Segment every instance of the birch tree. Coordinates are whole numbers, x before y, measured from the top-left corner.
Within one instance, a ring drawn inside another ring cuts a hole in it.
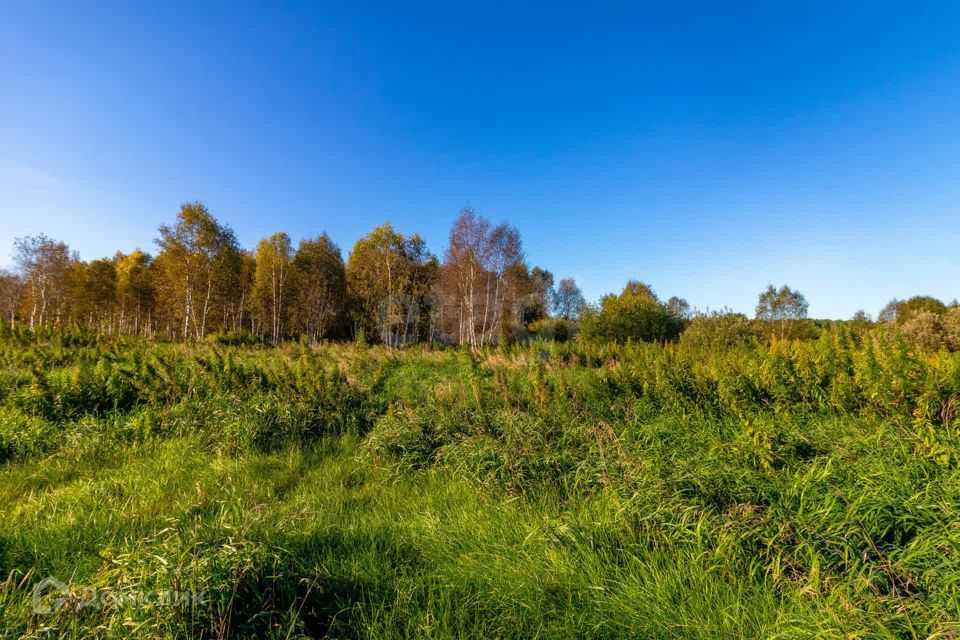
[[[315,239],[302,240],[298,245],[292,264],[292,284],[295,295],[291,310],[291,318],[295,330],[318,341],[324,338],[342,316],[346,301],[346,272],[340,249],[334,244],[327,234],[323,233]]]
[[[154,306],[154,289],[152,280],[151,257],[137,248],[129,254],[118,253],[115,257],[116,271],[116,295],[119,318],[120,332],[138,334],[142,332],[149,333]]]
[[[11,271],[4,270],[0,270],[0,316],[9,323],[11,327],[15,327],[17,322],[17,316],[21,304],[24,291],[24,282],[20,275]]]
[[[241,330],[246,328],[245,319],[249,321],[249,332],[257,335],[257,314],[252,310],[253,304],[253,294],[256,270],[256,260],[254,254],[247,250],[241,250],[239,257],[237,291],[231,316],[230,326],[231,330]]]
[[[586,304],[583,294],[573,278],[563,278],[559,283],[554,294],[553,306],[557,315],[564,320],[571,321],[577,320]]]
[[[494,342],[503,326],[506,310],[511,308],[516,294],[510,275],[520,270],[524,271],[522,247],[518,230],[504,222],[494,227],[471,207],[464,207],[452,226],[441,275],[444,286],[446,304],[452,308],[444,313],[458,342],[475,348]]]
[[[159,229],[160,236],[156,241],[160,250],[156,259],[157,269],[161,279],[159,291],[173,319],[180,324],[179,334],[185,339],[202,337],[210,328],[211,311],[218,307],[221,311],[220,318],[225,317],[231,297],[237,294],[240,262],[239,246],[231,229],[219,223],[200,202],[183,204],[174,226],[162,225]]]
[[[43,234],[35,236],[22,237],[15,240],[14,261],[26,287],[29,323],[30,329],[49,324],[58,325],[61,320],[66,300],[67,274],[70,263],[76,259],[65,243],[53,240]]]
[[[375,229],[355,243],[346,266],[346,277],[349,293],[355,304],[354,316],[356,329],[378,337],[380,341],[389,346],[397,346],[416,340],[423,298],[430,288],[424,277],[429,271],[428,263],[431,259],[422,238],[415,234],[408,238],[393,229],[391,224],[387,223]]]
[[[264,324],[269,323],[269,330],[273,343],[277,345],[283,334],[283,330],[289,304],[285,297],[286,287],[293,255],[290,239],[286,233],[280,232],[272,235],[260,241],[257,247],[255,258],[256,266],[253,287],[253,294],[261,320]]]
[[[785,284],[778,290],[772,284],[759,295],[756,311],[756,319],[779,324],[779,336],[782,340],[785,336],[786,327],[789,322],[803,319],[807,317],[808,303],[803,295],[798,291],[793,290]]]

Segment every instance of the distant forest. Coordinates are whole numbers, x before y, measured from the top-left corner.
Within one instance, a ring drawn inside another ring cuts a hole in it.
[[[261,240],[252,251],[241,248],[231,228],[214,217],[199,201],[183,204],[173,225],[160,225],[155,255],[139,250],[85,262],[65,243],[40,234],[15,240],[13,270],[0,272],[0,314],[8,327],[29,329],[79,327],[109,335],[134,335],[171,340],[213,339],[226,343],[278,342],[289,339],[332,340],[352,339],[398,346],[421,341],[478,347],[539,338],[563,341],[574,337],[617,342],[683,340],[717,345],[774,339],[813,339],[827,326],[840,323],[859,336],[869,331],[891,332],[923,351],[960,350],[960,306],[923,295],[889,302],[875,320],[863,310],[844,323],[808,320],[806,298],[788,286],[770,287],[760,293],[754,319],[730,311],[696,312],[679,296],[662,301],[648,284],[630,280],[620,294],[609,294],[594,305],[587,304],[574,278],[556,279],[548,269],[527,265],[518,228],[505,223],[494,224],[469,207],[463,208],[451,227],[448,246],[441,257],[431,254],[419,234],[405,235],[386,222],[355,242],[347,260],[326,233],[294,245],[287,233],[279,232]]]

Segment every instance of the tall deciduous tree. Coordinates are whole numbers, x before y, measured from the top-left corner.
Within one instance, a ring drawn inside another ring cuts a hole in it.
[[[885,323],[891,323],[896,321],[901,301],[895,298],[894,298],[883,307],[878,314],[877,318],[878,322]]]
[[[315,239],[302,240],[298,245],[292,264],[292,287],[295,292],[291,310],[291,317],[295,330],[316,340],[322,340],[336,324],[344,310],[347,295],[345,266],[340,249],[335,245],[327,234],[323,233]]]
[[[9,322],[12,327],[16,327],[17,316],[21,303],[24,292],[24,282],[20,275],[11,271],[4,270],[0,270],[0,317]]]
[[[116,266],[116,296],[119,318],[120,331],[124,333],[149,333],[154,310],[155,294],[152,280],[151,259],[149,255],[137,249],[128,254],[118,253],[114,259]]]
[[[946,312],[947,306],[940,300],[931,296],[921,295],[909,298],[900,305],[900,311],[905,314],[908,315],[914,312],[922,310],[937,314],[941,314]]]
[[[442,274],[445,303],[451,310],[445,312],[451,331],[459,343],[476,347],[494,342],[500,332],[507,311],[512,309],[517,293],[512,274],[525,269],[520,235],[517,229],[504,223],[494,226],[470,207],[464,207],[452,226]]]
[[[528,324],[547,318],[550,314],[551,306],[555,299],[554,278],[552,272],[535,265],[529,272],[529,304],[524,305],[522,322]]]
[[[265,325],[269,322],[269,332],[275,345],[281,339],[287,312],[288,301],[285,297],[285,289],[290,272],[290,266],[293,259],[293,252],[289,236],[285,233],[280,232],[263,239],[258,244],[255,256],[256,266],[253,289],[253,294],[261,321]]]
[[[583,294],[573,278],[569,277],[561,280],[556,289],[554,297],[554,307],[556,315],[565,320],[570,321],[577,320],[586,304]]]
[[[789,322],[803,319],[807,317],[808,303],[803,295],[798,291],[791,290],[786,284],[778,290],[772,284],[759,295],[756,311],[756,319],[778,323],[781,340],[785,335],[786,326]]]
[[[72,270],[75,274],[74,294],[75,319],[102,333],[112,333],[115,329],[114,316],[117,288],[117,270],[113,259],[99,259],[89,263],[75,262]]]
[[[253,293],[256,273],[256,260],[253,252],[241,249],[238,262],[237,291],[231,319],[230,328],[234,330],[243,329],[248,325],[244,323],[249,321],[249,331],[255,334],[259,333],[257,329],[258,314],[253,310],[255,306]]]
[[[917,312],[923,311],[935,314],[944,314],[947,310],[947,305],[938,299],[928,296],[921,295],[912,297],[906,300],[900,300],[894,299],[885,306],[878,319],[882,322],[894,322],[900,324],[906,321]]]
[[[673,296],[667,300],[666,306],[668,310],[679,318],[686,320],[691,316],[691,308],[689,303],[683,298],[677,296]]]
[[[201,338],[212,326],[211,317],[225,318],[231,302],[238,293],[240,257],[239,247],[231,229],[219,223],[200,202],[183,204],[174,226],[162,225],[159,230],[160,236],[156,241],[160,251],[156,259],[157,269],[160,276],[159,291],[164,305],[182,328],[180,333],[184,339],[191,337]],[[211,314],[217,308],[222,314]]]
[[[385,344],[394,347],[416,339],[424,297],[430,289],[431,258],[421,237],[415,234],[407,239],[387,223],[375,229],[355,243],[346,266],[347,285],[355,305],[355,327],[369,335],[376,335]]]
[[[67,275],[71,262],[76,260],[65,243],[53,240],[44,235],[16,238],[14,258],[19,273],[26,285],[26,303],[28,307],[29,325],[31,329],[48,324],[60,324],[66,303]]]

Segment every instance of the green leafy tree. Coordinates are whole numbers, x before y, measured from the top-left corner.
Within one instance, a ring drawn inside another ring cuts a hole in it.
[[[557,316],[569,322],[578,320],[586,304],[586,302],[582,292],[572,277],[561,279],[554,294],[553,305],[554,310]]]
[[[324,233],[315,239],[300,241],[293,259],[292,270],[294,297],[291,312],[292,321],[295,330],[316,340],[323,339],[336,325],[343,314],[347,297],[345,267],[341,252],[327,234]]]
[[[779,326],[779,338],[784,339],[788,324],[797,321],[807,318],[808,303],[803,295],[798,291],[794,291],[784,284],[779,290],[771,285],[759,295],[758,304],[756,308],[756,319]]]
[[[429,292],[435,266],[422,238],[416,234],[408,238],[393,229],[389,223],[384,223],[356,242],[351,252],[345,269],[348,291],[355,304],[355,328],[364,330],[366,336],[377,336],[387,346],[398,346],[417,339],[424,299]]]
[[[157,288],[161,308],[166,310],[168,331],[173,333],[177,324],[181,327],[179,333],[184,339],[202,337],[213,326],[214,308],[222,312],[216,315],[225,320],[233,301],[239,295],[240,251],[232,229],[218,222],[200,202],[183,204],[174,225],[161,225],[159,229],[160,236],[156,241],[160,250],[155,260],[157,273]]]
[[[637,281],[630,281],[620,295],[610,294],[602,298],[598,308],[587,307],[581,315],[580,324],[581,336],[585,339],[617,342],[638,341],[650,342],[655,341],[663,342],[675,340],[679,337],[682,327],[681,319],[672,313],[664,304],[659,301],[649,286]]]
[[[522,322],[526,325],[549,317],[551,304],[555,297],[554,282],[554,276],[550,271],[535,265],[529,272],[529,286],[528,303],[524,305]],[[522,295],[525,292],[519,291]]]
[[[852,336],[861,341],[871,330],[874,326],[873,320],[869,313],[861,309],[854,313],[851,319],[846,324],[849,329]]]
[[[882,309],[878,317],[879,322],[900,324],[907,321],[914,315],[921,311],[940,315],[946,312],[948,308],[942,301],[933,297],[920,295],[912,297],[906,300],[893,299]]]
[[[252,294],[255,305],[262,327],[268,331],[275,345],[282,337],[289,304],[285,296],[293,255],[290,239],[286,233],[280,232],[263,239],[258,243],[255,255],[255,266]]]
[[[149,332],[155,304],[155,295],[151,265],[152,260],[148,254],[137,249],[128,254],[118,253],[114,259],[116,270],[116,301],[118,309],[120,331],[126,333]]]
[[[920,311],[924,311],[936,314],[942,314],[946,312],[947,306],[941,301],[931,296],[914,296],[901,303],[898,308],[898,315],[904,317],[904,319],[908,318],[913,314]]]
[[[68,274],[71,264],[78,260],[65,243],[53,240],[43,234],[35,236],[22,237],[15,240],[14,260],[20,277],[25,284],[26,293],[25,300],[30,329],[49,324],[60,325],[67,304]]]

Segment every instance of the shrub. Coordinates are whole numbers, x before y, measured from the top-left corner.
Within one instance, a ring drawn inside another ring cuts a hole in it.
[[[960,307],[953,307],[944,315],[943,320],[946,336],[946,341],[949,348],[955,351],[960,351]]]
[[[672,313],[665,305],[660,302],[647,286],[637,283],[629,283],[620,295],[607,295],[601,300],[599,308],[589,307],[585,308],[581,316],[581,334],[585,340],[607,341],[622,343],[630,341],[641,342],[663,342],[672,341],[678,338],[682,329],[682,319]]]
[[[935,312],[922,309],[913,312],[902,323],[898,328],[910,346],[925,352],[931,352],[936,351],[947,346],[948,342],[947,330],[942,315]]]
[[[245,330],[231,330],[229,331],[221,331],[211,336],[211,340],[216,344],[224,346],[251,346],[263,343],[260,338],[249,331]]]
[[[946,305],[939,300],[930,296],[915,296],[905,301],[900,302],[897,308],[897,321],[900,322],[907,320],[916,313],[921,312],[925,312],[937,314],[943,314],[946,310]]]
[[[709,314],[695,316],[681,336],[681,344],[692,348],[715,349],[727,349],[740,346],[757,344],[762,337],[762,333],[754,326],[744,314],[728,312],[713,312]]]
[[[0,409],[0,464],[10,460],[26,459],[44,453],[53,447],[62,434],[59,430],[40,418],[24,414],[14,409],[5,409]]]
[[[530,338],[545,340],[552,340],[558,342],[565,342],[569,340],[571,336],[571,323],[563,319],[545,319],[530,323],[526,328]]]

